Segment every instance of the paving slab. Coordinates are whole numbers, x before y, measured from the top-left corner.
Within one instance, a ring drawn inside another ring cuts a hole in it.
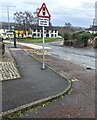
[[[0,55],[0,82],[3,81],[7,80],[11,80],[20,78],[20,76],[16,63],[15,65],[15,60],[14,59],[10,53],[9,48],[8,50],[7,46],[5,46],[5,54],[4,55]]]

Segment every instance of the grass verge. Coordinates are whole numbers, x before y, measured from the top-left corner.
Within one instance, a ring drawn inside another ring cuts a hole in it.
[[[26,42],[31,43],[41,43],[42,42],[42,38],[23,38],[25,39],[20,39],[17,41],[21,42],[25,42],[28,43]],[[44,38],[45,42],[50,42],[54,41],[63,40],[63,38],[45,38],[45,40]]]

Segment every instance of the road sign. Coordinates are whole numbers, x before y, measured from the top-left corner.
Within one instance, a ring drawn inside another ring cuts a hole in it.
[[[43,59],[42,60],[42,69],[44,70],[45,69],[44,56],[44,28],[45,26],[49,26],[49,21],[51,16],[45,4],[46,3],[43,3],[37,15],[39,18],[39,26],[42,26],[42,40],[43,38],[42,42],[43,44],[42,55]]]
[[[38,17],[45,18],[50,18],[51,16],[47,8],[45,3],[43,3],[37,15]]]
[[[39,26],[49,26],[49,18],[39,18]]]

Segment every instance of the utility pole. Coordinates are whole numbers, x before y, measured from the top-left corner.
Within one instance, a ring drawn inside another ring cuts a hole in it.
[[[9,6],[8,4],[7,8],[7,12],[8,20],[8,30],[10,30],[10,26],[9,15],[9,7],[17,7],[15,6]]]
[[[10,30],[9,19],[9,6],[7,6],[7,10],[8,20],[8,30]]]
[[[94,29],[95,21],[95,17],[93,20],[93,32],[94,34]]]

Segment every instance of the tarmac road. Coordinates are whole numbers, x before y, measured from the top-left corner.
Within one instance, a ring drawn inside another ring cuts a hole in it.
[[[96,53],[96,49],[92,48],[75,48],[61,45],[63,44],[62,41],[58,41],[58,42],[45,43],[45,46],[51,48],[53,55],[58,57],[59,58],[66,60],[67,60],[73,63],[78,64],[86,68],[89,67],[93,69],[96,69],[97,71],[96,65],[95,67],[95,62],[97,59]],[[41,44],[39,43],[38,43],[39,45]]]
[[[97,75],[95,70],[92,69],[90,70],[85,69],[80,66],[69,62],[65,60],[60,59],[60,58],[50,56],[47,58],[51,59],[45,63],[51,66],[56,69],[57,73],[59,71],[61,71],[63,75],[64,76],[68,77],[68,79],[72,80],[72,92],[68,95],[64,97],[64,98],[52,103],[52,104],[49,105],[44,107],[44,106],[31,112],[31,111],[26,114],[18,117],[21,118],[56,118],[90,118],[92,120],[92,118],[95,118],[95,74]]]
[[[75,48],[68,46],[63,46],[63,41],[59,41],[55,42],[45,43],[45,49],[50,50],[51,53],[51,50],[53,55],[58,57],[59,58],[70,61],[71,62],[75,64],[81,65],[82,66],[86,68],[89,68],[87,67],[94,69],[96,69],[97,71],[96,65],[95,67],[95,63],[97,60],[97,54],[96,56],[97,49],[91,48]],[[17,41],[17,44],[31,47],[35,49],[42,49],[42,43],[33,43],[35,44],[27,43],[18,43]]]

